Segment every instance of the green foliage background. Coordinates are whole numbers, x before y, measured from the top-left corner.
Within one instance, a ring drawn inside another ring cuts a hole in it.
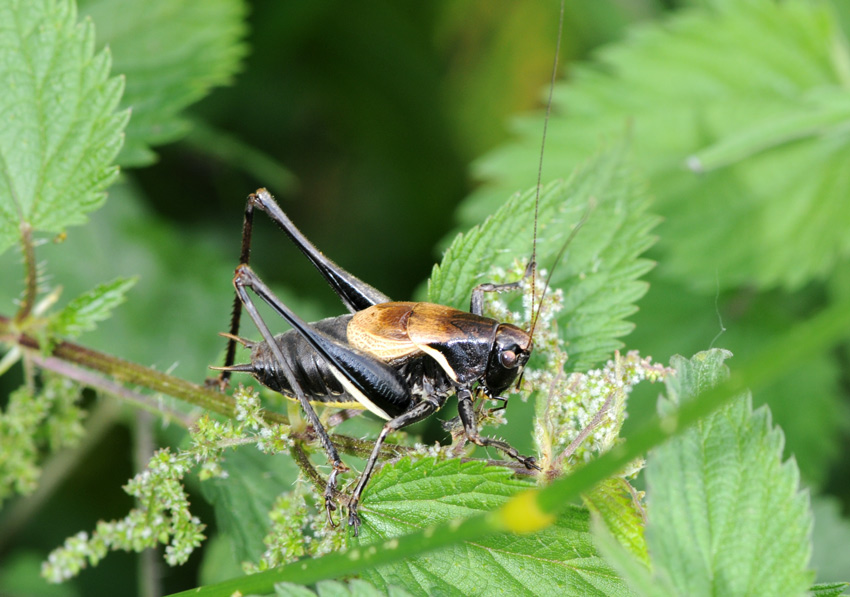
[[[70,227],[66,242],[38,247],[52,284],[64,286],[60,305],[107,281],[134,276],[139,279],[113,317],[82,339],[93,347],[200,382],[221,358],[219,333],[227,325],[244,198],[254,188],[267,185],[301,229],[327,254],[395,299],[419,296],[445,238],[480,221],[511,194],[535,184],[542,120],[539,108],[555,46],[557,3],[435,1],[427,4],[245,1],[80,2],[80,14],[91,16],[97,52],[109,44],[113,75],[124,74],[122,107],[133,108],[119,162],[123,174],[87,227]],[[660,0],[580,2],[567,2],[561,69],[568,80],[557,88],[543,181],[567,176],[576,164],[626,132],[663,222],[655,231],[661,241],[651,256],[659,262],[625,344],[663,361],[717,345],[746,358],[786,329],[849,293],[847,140],[849,68],[846,40],[850,13],[840,1],[784,3],[779,10],[770,2],[664,2]],[[134,558],[117,554],[65,586],[48,588],[36,577],[39,560],[67,536],[127,510],[130,501],[119,488],[133,472],[131,441],[137,413],[128,412],[85,450],[21,528],[12,526],[16,510],[0,521],[0,592],[12,594],[98,595],[141,574]],[[847,346],[809,358],[753,399],[767,401],[815,498],[814,552],[819,581],[841,580],[850,563],[848,462],[840,458],[848,442]],[[274,228],[259,226],[253,259],[257,269],[307,319],[336,314],[339,304],[326,286]],[[0,259],[0,314],[11,315],[23,286],[19,254],[7,250]],[[168,591],[196,586],[201,556],[163,581]],[[654,396],[636,394],[628,410],[636,420],[655,409]],[[206,565],[206,578],[222,578],[226,554]],[[0,405],[21,379],[0,377]],[[34,208],[46,232],[57,232],[51,213]],[[704,172],[697,175],[683,167],[688,156],[700,157]],[[531,445],[526,429],[509,436],[521,449]],[[57,167],[73,186],[77,172],[60,161]],[[60,187],[50,193],[52,210],[62,209]],[[99,206],[99,188],[93,188],[84,210]],[[437,426],[422,431],[429,441],[441,437]],[[178,434],[164,427],[161,439],[175,441]],[[194,501],[209,523],[200,494]],[[104,153],[117,146],[105,139]]]

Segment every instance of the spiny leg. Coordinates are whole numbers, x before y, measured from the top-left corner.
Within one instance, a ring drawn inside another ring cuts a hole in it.
[[[255,207],[264,211],[272,221],[277,224],[311,262],[331,286],[349,311],[354,312],[365,309],[379,303],[391,302],[391,299],[376,289],[345,270],[321,253],[298,229],[286,215],[269,192],[262,187],[255,193],[249,196],[248,202]]]
[[[237,290],[232,307],[230,326],[227,336],[228,340],[224,365],[218,378],[218,385],[223,390],[227,387],[235,359],[243,302]],[[253,226],[253,203],[249,196],[244,213],[239,265],[248,265],[250,261],[250,255]]]
[[[390,298],[340,267],[321,253],[295,226],[266,189],[262,188],[248,196],[244,214],[241,247],[239,265],[250,265],[250,258],[254,208],[264,211],[274,223],[279,226],[311,262],[331,286],[349,311],[353,312],[364,309],[379,303],[390,302]],[[235,362],[236,341],[231,337],[228,342],[224,366],[218,380],[218,384],[222,389],[227,386],[231,372],[228,368]],[[229,332],[230,336],[238,336],[243,301],[237,295],[234,299]]]
[[[386,437],[390,433],[426,418],[441,408],[445,402],[445,398],[435,397],[429,397],[418,403],[406,412],[392,419],[385,424],[375,443],[373,450],[366,464],[349,501],[349,520],[348,524],[354,528],[354,534],[356,537],[361,523],[357,512],[358,506],[363,492],[373,472],[380,454],[381,447]]]
[[[258,312],[254,303],[247,291],[248,287],[257,292],[258,285],[264,292],[260,295],[265,299],[266,293],[271,293],[253,273],[247,265],[240,265],[237,269],[233,282],[237,296],[260,332],[261,335],[270,348],[279,367],[290,387],[296,395],[309,423],[315,431],[332,465],[333,469],[328,477],[327,483],[324,494],[326,511],[330,524],[335,526],[331,514],[336,508],[334,501],[338,473],[348,470],[340,458],[337,451],[281,351],[271,332]]]
[[[519,462],[529,469],[541,470],[534,457],[523,456],[507,442],[493,438],[480,436],[478,431],[471,390],[462,387],[458,392],[458,407],[459,415],[463,424],[466,436],[469,441],[479,446],[486,447],[493,447],[500,450],[510,457]]]

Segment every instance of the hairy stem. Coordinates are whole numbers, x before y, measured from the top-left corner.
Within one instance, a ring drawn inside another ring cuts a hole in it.
[[[19,309],[14,319],[18,323],[23,322],[30,314],[34,306],[37,293],[38,280],[37,271],[37,266],[32,236],[32,228],[28,222],[22,221],[20,225],[21,241],[21,249],[25,274],[25,289],[23,298]]]
[[[120,384],[95,373],[76,367],[72,364],[55,357],[45,357],[39,354],[29,354],[32,361],[40,368],[52,371],[62,376],[75,381],[82,385],[120,398],[131,403],[146,412],[155,414],[167,421],[174,422],[187,429],[195,423],[195,417],[163,405],[155,396],[139,393]]]

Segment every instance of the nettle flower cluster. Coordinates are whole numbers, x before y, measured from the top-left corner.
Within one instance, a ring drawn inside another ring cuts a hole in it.
[[[674,370],[652,362],[651,357],[641,357],[637,351],[630,351],[624,356],[618,353],[602,367],[583,373],[564,373],[569,354],[558,332],[558,317],[563,308],[563,292],[559,289],[546,289],[547,272],[540,269],[535,277],[533,295],[531,276],[522,278],[526,265],[518,262],[511,269],[494,269],[490,275],[496,284],[522,279],[520,284],[523,300],[521,312],[511,310],[506,299],[493,293],[486,303],[486,315],[529,330],[535,318],[534,339],[536,362],[544,364],[525,371],[521,395],[523,399],[537,392],[534,437],[539,456],[538,462],[548,478],[559,476],[613,447],[619,438],[619,433],[626,416],[626,401],[634,386],[645,379],[651,382],[661,381]],[[636,462],[626,475],[636,473],[642,465]]]
[[[165,559],[171,565],[183,564],[204,538],[205,525],[189,511],[190,503],[182,482],[187,473],[196,472],[202,480],[227,476],[221,464],[225,451],[240,446],[252,445],[266,453],[288,452],[292,445],[288,425],[268,423],[263,416],[258,393],[253,388],[238,388],[234,394],[237,414],[233,420],[216,420],[207,415],[202,416],[192,430],[190,447],[175,452],[168,448],[157,451],[150,460],[146,468],[129,481],[124,490],[136,499],[137,505],[123,519],[99,523],[92,533],[81,532],[65,541],[64,545],[52,552],[42,566],[42,575],[51,582],[58,582],[73,577],[88,565],[96,565],[111,550],[139,551],[165,544]],[[253,567],[260,568],[279,564],[281,553],[298,554],[298,550],[271,544],[263,562]],[[285,510],[288,503],[284,500],[278,504]],[[310,519],[302,519],[304,526],[311,525]]]
[[[81,387],[65,378],[45,372],[40,379],[40,387],[35,388],[25,385],[11,393],[5,410],[0,409],[0,504],[12,495],[30,495],[36,490],[42,473],[41,465],[46,455],[55,453],[63,449],[75,447],[84,435],[83,419],[85,413],[80,407]],[[0,374],[13,360],[9,359],[6,363],[0,363]]]
[[[619,434],[626,415],[626,401],[634,386],[645,380],[655,383],[674,373],[671,369],[652,362],[650,357],[642,358],[637,351],[630,351],[624,356],[618,352],[602,367],[585,373],[559,374],[545,373],[539,377],[537,410],[538,414],[534,437],[540,456],[541,466],[548,476],[558,476],[567,472],[612,448],[619,439]],[[642,466],[642,462],[636,462],[623,473],[627,476],[637,473]]]

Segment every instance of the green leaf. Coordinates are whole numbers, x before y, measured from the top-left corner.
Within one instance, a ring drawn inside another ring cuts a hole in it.
[[[142,166],[157,159],[150,146],[172,141],[188,133],[188,123],[180,115],[182,110],[206,96],[211,88],[229,83],[247,50],[242,40],[246,31],[245,19],[246,5],[242,0],[148,0],[144,2],[123,2],[116,0],[81,0],[80,11],[90,16],[96,24],[98,44],[108,44],[114,56],[114,70],[126,75],[127,89],[122,105],[132,108],[132,118],[127,129],[127,140],[119,161],[124,166]]]
[[[614,477],[598,485],[591,491],[583,495],[583,501],[591,513],[599,517],[613,537],[631,553],[645,564],[649,564],[649,556],[644,535],[645,519],[645,514],[634,489],[630,486],[627,480],[621,477]]]
[[[818,584],[811,587],[811,594],[815,597],[832,597],[844,594],[845,589],[850,585],[850,583],[844,582],[834,583]]]
[[[294,462],[285,456],[266,455],[250,446],[226,452],[223,468],[228,474],[228,478],[215,478],[200,483],[201,493],[214,507],[220,532],[231,541],[237,561],[259,561],[265,548],[263,540],[271,525],[268,515],[278,495],[290,488],[297,474]]]
[[[825,277],[841,256],[850,253],[850,237],[845,233],[850,223],[850,171],[845,167],[850,157],[850,103],[847,93],[849,51],[827,2],[750,0],[682,10],[664,22],[635,26],[624,40],[600,50],[593,63],[570,68],[570,83],[557,86],[546,148],[543,179],[548,181],[564,169],[581,162],[601,139],[631,127],[636,164],[649,178],[666,226],[661,245],[666,257],[661,260],[666,274],[681,276],[708,292],[744,283],[795,288],[816,277]],[[473,222],[493,210],[503,196],[536,180],[543,115],[536,115],[516,123],[517,143],[496,150],[478,163],[478,175],[489,183],[463,208],[463,221]],[[705,166],[719,169],[701,174],[684,168],[689,157]]]
[[[617,571],[635,593],[643,597],[668,597],[676,593],[666,579],[653,577],[647,563],[642,561],[630,551],[610,532],[608,527],[597,517],[593,517],[591,526],[594,537],[594,543],[606,560]]]
[[[588,532],[589,516],[585,509],[571,505],[553,526],[529,535],[497,534],[480,541],[462,543],[432,554],[428,554],[366,572],[364,576],[379,587],[395,584],[405,587],[416,595],[447,594],[486,594],[504,590],[505,594],[568,595],[615,595],[628,594],[625,587],[595,551]],[[491,510],[501,506],[514,494],[533,485],[513,477],[510,470],[487,466],[479,462],[462,463],[456,459],[438,463],[431,459],[414,462],[404,459],[394,465],[386,466],[369,484],[360,510],[363,522],[359,541],[364,544],[399,536],[418,528]]]
[[[361,579],[354,579],[346,583],[335,581],[322,581],[316,584],[317,591],[315,592],[305,587],[291,583],[278,583],[275,587],[275,597],[382,597],[387,594],[391,597],[409,597],[411,594],[401,588],[392,586],[383,591],[378,589],[373,585]]]
[[[564,307],[558,314],[558,325],[570,356],[569,370],[584,370],[605,359],[622,344],[615,339],[630,332],[632,326],[624,319],[636,310],[634,303],[646,292],[646,284],[636,280],[653,266],[652,262],[638,257],[655,241],[650,232],[658,219],[646,213],[647,200],[643,188],[629,168],[625,144],[619,144],[600,154],[575,172],[569,180],[549,184],[540,192],[538,256],[539,267],[550,268],[562,246],[582,219],[588,216],[571,242],[563,260],[558,264],[551,281],[552,287],[564,289]],[[467,309],[472,287],[487,280],[487,272],[497,267],[508,267],[515,259],[530,256],[534,216],[535,191],[531,190],[521,195],[515,195],[484,223],[457,237],[445,254],[442,263],[434,268],[429,284],[428,300]]]
[[[0,3],[0,112],[3,124],[0,128],[0,253],[20,238],[20,227],[25,224],[37,231],[62,232],[67,226],[85,223],[85,214],[100,206],[105,196],[103,191],[118,173],[112,162],[122,144],[122,132],[128,117],[127,112],[114,112],[124,88],[122,78],[109,78],[110,57],[107,51],[94,54],[94,30],[91,22],[78,23],[72,0],[14,0]]]
[[[797,323],[801,297],[778,291],[753,295],[747,291],[700,295],[685,284],[662,278],[654,272],[649,276],[650,290],[640,303],[640,312],[634,315],[636,330],[629,338],[629,346],[664,363],[675,353],[691,354],[712,345],[721,345],[737,355],[754,355],[774,341],[777,336]],[[769,402],[774,422],[782,428],[786,439],[785,456],[794,455],[805,481],[814,487],[823,482],[839,455],[838,438],[842,428],[847,425],[848,415],[841,407],[840,377],[842,366],[835,353],[824,352],[805,355],[753,396],[755,406]],[[631,416],[637,415],[636,408],[652,411],[654,404],[648,401],[642,403],[629,402]],[[815,289],[805,300],[815,304],[822,299]],[[801,416],[801,396],[804,402],[805,416]]]
[[[850,520],[843,516],[840,502],[832,497],[820,496],[813,498],[814,521],[812,566],[817,572],[817,581],[822,582],[836,582],[850,580],[850,549]]]
[[[94,329],[96,322],[106,320],[110,315],[112,310],[125,301],[125,295],[136,282],[136,278],[119,278],[111,282],[102,284],[71,301],[66,307],[52,318],[50,324],[50,330],[53,335],[73,337],[77,337],[84,332]]]
[[[698,423],[678,437],[650,453],[646,466],[648,501],[647,541],[654,571],[660,578],[669,578],[679,594],[692,596],[726,594],[803,595],[811,585],[814,577],[807,567],[810,548],[809,535],[812,523],[808,494],[800,491],[798,470],[794,461],[781,462],[782,431],[773,427],[767,406],[752,413],[749,395],[744,395]],[[668,398],[660,405],[662,412],[720,383],[729,375],[722,361],[730,355],[727,351],[715,350],[699,354],[689,361],[679,357],[673,360],[678,375],[668,381]]]
[[[235,557],[232,542],[229,537],[215,532],[204,544],[201,562],[198,573],[198,584],[207,584],[218,582],[244,574],[241,564]]]

